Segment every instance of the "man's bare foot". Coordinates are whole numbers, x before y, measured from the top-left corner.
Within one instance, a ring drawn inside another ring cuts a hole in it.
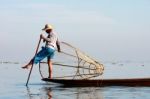
[[[52,79],[52,77],[48,76],[48,79]]]
[[[26,65],[22,67],[24,69],[28,69],[32,66],[30,65]]]

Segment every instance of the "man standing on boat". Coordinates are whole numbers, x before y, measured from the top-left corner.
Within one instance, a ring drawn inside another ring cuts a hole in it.
[[[52,63],[51,59],[54,57],[54,53],[56,49],[56,45],[57,47],[58,52],[60,52],[60,46],[57,35],[55,35],[57,34],[53,32],[53,28],[50,24],[46,24],[44,28],[42,30],[46,32],[48,35],[46,38],[43,34],[40,35],[40,39],[43,39],[43,43],[44,42],[46,43],[44,48],[43,46],[42,48],[31,60],[28,64],[22,67],[23,69],[27,69],[33,65],[31,64],[36,64],[43,60],[43,59],[47,57],[47,61],[49,68],[49,77],[47,77],[51,79],[52,77]]]

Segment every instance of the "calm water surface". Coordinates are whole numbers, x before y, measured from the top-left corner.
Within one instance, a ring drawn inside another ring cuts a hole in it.
[[[47,84],[39,79],[41,79],[41,78],[38,71],[38,67],[34,66],[31,77],[29,82],[29,86],[27,88],[25,85],[29,71],[27,70],[23,70],[20,68],[22,64],[7,64],[1,63],[0,66],[0,79],[1,77],[0,86],[0,99],[150,99],[150,87],[119,87],[115,86],[109,87],[94,87],[64,88],[59,86],[61,85],[52,83],[51,84]],[[104,78],[116,78],[143,77],[149,77],[150,75],[149,71],[150,69],[150,63],[148,62],[140,62],[132,63],[134,62],[124,63],[121,62],[117,63],[113,63],[107,62],[109,63],[104,63],[105,67],[105,71],[103,77]]]

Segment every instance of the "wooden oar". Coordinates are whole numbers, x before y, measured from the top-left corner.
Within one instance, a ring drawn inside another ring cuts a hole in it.
[[[34,62],[33,61],[32,64],[28,77],[26,84],[27,87],[30,77],[33,67]],[[38,51],[41,40],[41,36],[40,38],[36,49],[35,55],[35,57]],[[34,61],[34,59],[32,60]]]

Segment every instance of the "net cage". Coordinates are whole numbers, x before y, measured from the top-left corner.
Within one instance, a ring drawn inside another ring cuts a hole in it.
[[[61,52],[57,52],[56,50],[55,54],[54,59],[52,59],[53,64],[52,69],[53,78],[57,79],[61,78],[66,79],[88,79],[92,78],[97,77],[103,74],[104,68],[103,64],[100,63],[94,59],[90,57],[83,52],[73,46],[72,45],[65,42],[60,42]],[[39,71],[42,78],[47,78],[49,74],[49,71],[47,61],[45,58],[44,60],[39,63]]]

